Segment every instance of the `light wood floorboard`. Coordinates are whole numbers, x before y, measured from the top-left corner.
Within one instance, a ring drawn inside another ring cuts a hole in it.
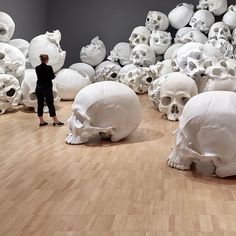
[[[222,179],[204,175],[198,171],[184,172],[169,168],[166,164],[166,159],[169,154],[175,138],[172,133],[178,126],[178,122],[172,122],[162,119],[161,113],[157,112],[149,101],[147,95],[139,96],[143,109],[143,121],[137,130],[129,138],[117,143],[95,139],[85,145],[67,145],[64,141],[67,131],[67,126],[55,127],[51,124],[47,127],[38,127],[38,121],[35,113],[19,107],[8,113],[0,116],[0,236],[6,236],[171,236],[231,236],[236,235],[236,177]],[[71,102],[61,102],[61,109],[57,112],[60,120],[66,121],[71,114]],[[50,121],[47,114],[46,119]]]

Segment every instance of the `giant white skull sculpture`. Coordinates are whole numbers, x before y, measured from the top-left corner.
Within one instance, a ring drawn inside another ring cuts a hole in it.
[[[90,80],[90,82],[94,82],[95,75],[95,71],[93,67],[85,63],[75,63],[73,64],[68,68],[74,70],[80,73],[81,72],[87,74]]]
[[[104,61],[96,67],[95,72],[96,70],[95,82],[106,81],[118,81],[117,76],[121,68],[120,65],[117,64],[112,62],[108,63],[105,62],[107,61]]]
[[[151,82],[155,80],[158,76],[158,71],[157,67],[153,66],[154,67],[145,67],[134,69],[125,74],[122,78],[121,76],[119,82],[120,82],[127,85],[128,86],[137,93],[140,94],[147,93],[148,91],[148,87],[149,87]]]
[[[197,9],[204,9],[209,10],[212,14],[217,16],[221,15],[226,12],[227,6],[227,0],[200,0],[199,2],[199,6],[198,4]]]
[[[165,52],[171,44],[171,40],[172,40],[171,34],[165,31],[155,30],[153,31],[152,31],[150,39],[150,47],[153,48],[156,54],[164,54]]]
[[[168,28],[169,24],[169,22],[168,18],[164,13],[157,11],[149,11],[147,15],[145,24],[147,28],[151,31],[156,30],[160,30],[164,31]]]
[[[138,45],[134,47],[134,48],[131,52],[130,59],[133,64],[140,66],[147,67],[151,65],[155,64],[156,60],[156,58],[154,50],[149,46],[145,44],[138,44]]]
[[[174,72],[164,75],[166,77],[161,85],[160,92],[160,97],[159,110],[163,113],[167,115],[168,120],[174,121],[178,120],[182,112],[184,106],[190,98],[198,94],[198,90],[195,81],[188,76],[182,73],[178,72]]]
[[[226,40],[230,40],[231,38],[231,34],[230,30],[228,26],[222,22],[217,22],[213,24],[210,29],[208,36],[209,39],[221,39],[221,38]]]
[[[173,58],[173,63],[176,65],[174,69],[184,73],[184,74],[188,75],[193,78],[200,75],[200,74],[205,73],[205,69],[204,64],[206,58],[216,57],[220,57],[220,53],[217,49],[210,45],[204,45],[200,43],[193,42],[189,42],[182,46],[178,51],[175,58]]]
[[[129,43],[123,42],[119,42],[121,43],[116,44],[112,51],[110,52],[110,56],[108,56],[108,60],[111,60],[113,62],[117,62],[124,66],[130,63],[130,58],[131,48]]]
[[[223,22],[232,30],[236,28],[236,5],[232,5],[230,6],[229,6],[228,10],[224,15],[222,21]]]
[[[103,41],[100,40],[98,36],[92,39],[90,44],[83,47],[82,48],[80,52],[80,57],[81,61],[88,64],[92,66],[96,66],[104,60],[106,56],[106,49],[104,44]]]
[[[194,14],[194,7],[192,4],[182,3],[180,4],[178,4],[173,10],[169,12],[168,17],[170,24],[170,25],[176,29],[179,29],[187,25],[189,22],[191,18]]]
[[[0,42],[8,42],[12,37],[14,33],[15,28],[15,24],[13,20],[7,13],[3,12],[0,11]]]
[[[176,133],[176,142],[174,147],[168,158],[168,166],[181,170],[189,170],[192,162],[212,162],[215,167],[215,174],[220,177],[225,177],[233,175],[236,175],[236,159],[235,155],[236,151],[236,128],[235,124],[236,108],[236,95],[234,92],[224,91],[213,91],[202,93],[192,98],[185,106],[179,123],[179,127]]]
[[[144,44],[148,45],[149,43],[150,35],[150,31],[144,26],[139,26],[135,28],[134,28],[129,38],[129,42],[132,49],[133,48],[137,45],[140,44]]]
[[[22,100],[23,104],[25,107],[34,108],[34,111],[37,112],[37,100],[35,92],[36,87],[37,77],[35,70],[36,69],[26,69],[25,71],[25,75],[21,85]],[[53,80],[53,90],[54,104],[57,109],[58,105],[58,104],[60,100],[57,89],[56,82],[57,81]],[[46,106],[45,105],[44,112],[48,112],[48,107]]]
[[[78,93],[72,106],[73,113],[69,119],[69,133],[65,141],[69,144],[79,144],[87,142],[94,135],[101,135],[102,137],[111,138],[111,142],[116,142],[128,136],[136,130],[141,120],[142,115],[139,100],[136,94],[127,86],[117,82],[109,81],[105,81],[97,83],[90,84]]]
[[[190,26],[194,29],[198,31],[205,32],[203,33],[208,33],[211,26],[215,23],[215,19],[213,15],[207,10],[197,10],[199,11],[195,12],[189,23]]]
[[[6,112],[6,110],[11,109],[13,105],[18,105],[21,99],[21,91],[19,82],[14,76],[6,74],[0,74],[0,115]]]
[[[9,44],[16,47],[17,48],[22,52],[26,59],[28,58],[29,44],[29,42],[23,39],[13,39],[9,41]]]
[[[171,59],[172,59],[172,56],[175,51],[176,50],[183,46],[185,44],[181,43],[176,43],[172,45],[166,50],[166,51],[164,55],[164,60]]]
[[[21,51],[17,48],[7,43],[0,43],[0,73],[3,73],[12,75],[18,79],[21,82],[22,77],[24,76],[25,68],[25,57]]]
[[[87,74],[83,73],[82,71],[78,72],[71,69],[61,69],[60,71],[56,73],[56,77],[55,80],[58,91],[58,95],[61,99],[66,100],[74,100],[75,97],[80,90],[86,86],[91,83],[89,78]]]
[[[65,59],[66,55],[66,52],[61,50],[60,44],[61,38],[61,34],[59,30],[57,30],[52,33],[48,32],[47,32],[32,39],[30,43],[29,50],[29,60],[32,66],[35,67],[40,64],[41,64],[40,57],[39,59],[40,54],[46,54],[49,56],[49,60],[48,64],[52,66],[54,71],[55,72],[56,72],[61,69],[61,68],[64,64]]]
[[[234,53],[233,50],[234,52],[233,46],[229,43],[230,42],[224,39],[211,39],[207,41],[206,44],[209,44],[213,46],[213,47],[218,49],[222,56],[230,58],[233,58]]]

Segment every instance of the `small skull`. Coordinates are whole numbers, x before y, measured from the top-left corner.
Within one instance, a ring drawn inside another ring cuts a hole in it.
[[[135,28],[134,29],[131,34],[129,38],[130,47],[133,48],[137,45],[140,44],[144,44],[148,45],[150,37],[150,31],[144,26],[139,26]]]
[[[157,11],[149,11],[146,18],[146,22],[145,24],[147,28],[151,31],[156,30],[160,30],[164,31],[168,28],[169,24],[169,22],[168,18],[164,13]]]
[[[165,52],[171,44],[171,42],[172,38],[170,33],[163,31],[157,30],[159,31],[153,30],[155,31],[152,31],[150,39],[150,47],[153,48],[156,54],[164,54]]]
[[[21,99],[21,91],[19,82],[14,76],[6,74],[0,74],[0,115],[6,112],[6,110],[11,109],[13,105],[18,105]]]
[[[208,33],[211,26],[215,23],[215,19],[214,17],[209,11],[205,10],[198,10],[193,16],[190,21],[189,25],[194,29],[201,32]]]
[[[98,36],[92,39],[90,44],[85,46],[86,47],[82,47],[80,54],[80,58],[82,62],[86,63],[92,66],[96,66],[104,60],[106,56],[106,49],[104,44],[103,41],[100,40]]]
[[[117,82],[109,81],[102,81],[104,82],[94,83],[89,85],[82,89],[77,95],[72,106],[73,113],[68,121],[69,125],[69,132],[66,139],[66,143],[71,144],[79,144],[88,142],[93,135],[100,135],[101,137],[110,138],[112,142],[116,142],[128,136],[136,130],[142,118],[141,106],[137,95],[127,86]]]
[[[164,75],[166,77],[161,85],[160,93],[160,97],[159,110],[163,113],[167,115],[168,120],[174,121],[178,120],[182,112],[184,106],[191,97],[195,96],[198,92],[197,86],[194,80],[182,73],[178,72],[174,72]]]
[[[185,34],[186,35],[189,31],[190,32],[194,30],[190,27],[184,27],[182,28],[181,28],[176,32],[174,40],[175,43],[186,43],[185,40],[183,42],[183,38]]]
[[[197,9],[205,9],[210,11],[213,15],[217,16],[221,15],[226,12],[227,6],[227,0],[200,0],[199,2],[199,6],[198,4]]]
[[[222,22],[217,22],[213,24],[210,29],[208,36],[209,39],[221,39],[221,38],[226,40],[230,40],[231,38],[231,33],[229,27]]]
[[[3,12],[0,11],[0,42],[9,42],[9,41],[12,37],[14,33],[15,29],[15,24],[13,20],[7,13]]]
[[[196,42],[204,44],[206,43],[208,39],[202,32],[194,30],[190,31],[187,32],[187,33],[182,36],[181,40],[178,41],[181,41],[183,43],[192,42]]]
[[[222,21],[223,22],[232,30],[234,30],[236,27],[236,5],[233,5],[229,6],[228,10],[224,15]]]
[[[138,44],[138,45],[134,47],[134,48],[131,52],[130,60],[131,60],[133,64],[140,66],[147,67],[151,65],[155,64],[156,59],[154,50],[149,46],[145,44]]]
[[[123,42],[119,42],[121,43],[116,44],[112,51],[111,50],[110,55],[107,59],[112,61],[113,62],[117,62],[124,66],[130,63],[130,58],[131,48],[129,43]]]
[[[194,7],[192,4],[182,3],[180,4],[178,4],[173,10],[169,12],[168,16],[170,24],[170,25],[176,29],[179,29],[187,25],[189,22],[191,18],[194,14]]]

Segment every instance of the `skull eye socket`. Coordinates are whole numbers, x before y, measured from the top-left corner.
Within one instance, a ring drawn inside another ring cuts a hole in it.
[[[216,76],[220,76],[221,74],[221,70],[219,68],[215,68],[212,70],[212,74]]]
[[[143,51],[141,52],[142,56],[146,56],[146,52]]]
[[[227,67],[227,66],[226,62],[220,62],[220,65],[223,67]]]
[[[181,100],[181,104],[184,106],[189,100],[189,98],[187,97],[182,97]]]
[[[112,73],[111,76],[112,78],[116,78],[117,77],[117,73]]]
[[[131,35],[133,36],[131,37],[136,38],[137,36],[137,34],[135,33]]]
[[[189,67],[191,70],[196,69],[196,65],[192,62],[189,62]]]
[[[182,61],[179,63],[179,67],[182,69],[185,69],[187,66],[187,62],[186,61]]]
[[[169,42],[168,38],[167,40],[166,38],[163,42],[164,44],[168,44]]]
[[[161,20],[161,16],[157,16],[157,20],[160,21]]]
[[[210,61],[208,61],[204,63],[204,67],[205,69],[211,66],[212,66],[212,62]]]
[[[235,73],[233,69],[229,69],[229,73],[231,76],[235,76]]]
[[[142,41],[145,42],[146,40],[146,38],[144,37],[142,37]]]
[[[152,79],[153,78],[150,77],[146,78],[146,81],[149,83],[153,82],[152,81]]]
[[[29,94],[29,99],[33,101],[37,99],[36,97],[36,93],[34,92]]]
[[[0,28],[0,35],[4,35],[7,34],[7,30],[4,28]]]
[[[150,18],[147,18],[147,22],[150,21]]]
[[[0,52],[0,60],[1,60],[5,58],[5,54]]]
[[[216,32],[219,32],[219,28],[215,28],[214,31],[214,32],[218,33]]]
[[[167,97],[162,97],[161,100],[161,102],[163,106],[167,106],[171,104],[171,97],[165,96]]]
[[[153,41],[156,43],[158,43],[159,39],[155,37],[154,36]]]
[[[14,91],[16,90],[12,88],[6,92],[6,95],[9,97],[13,97],[14,96],[16,91]]]
[[[224,32],[228,32],[228,29],[225,27],[223,28]]]

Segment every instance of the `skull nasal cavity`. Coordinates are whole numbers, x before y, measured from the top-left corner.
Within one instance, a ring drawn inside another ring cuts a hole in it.
[[[15,90],[12,88],[6,92],[7,96],[9,97],[13,97],[15,93]]]
[[[175,105],[172,105],[171,109],[171,113],[173,113],[178,114],[179,112],[177,105],[173,104]]]
[[[0,60],[1,60],[5,58],[5,54],[0,52]]]

